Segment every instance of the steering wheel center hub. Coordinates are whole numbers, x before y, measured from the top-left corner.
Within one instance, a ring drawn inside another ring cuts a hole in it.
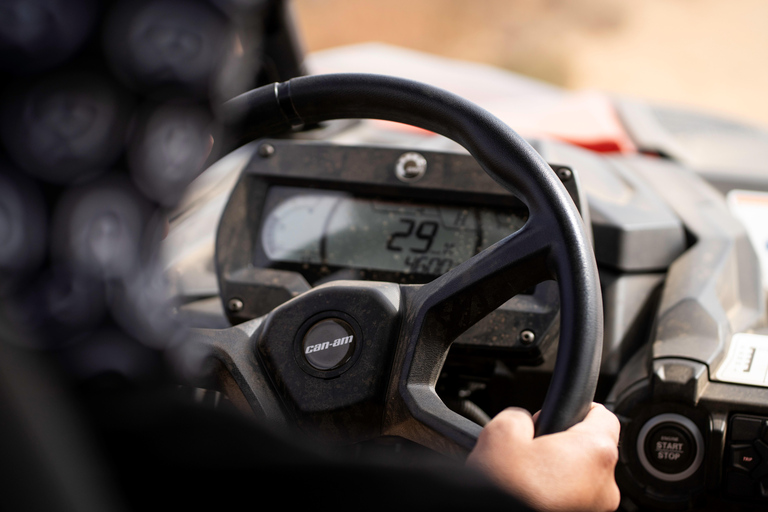
[[[305,334],[302,341],[302,349],[305,360],[313,367],[323,371],[338,368],[348,361],[354,353],[357,342],[355,332],[350,324],[338,318],[326,318],[314,324]]]

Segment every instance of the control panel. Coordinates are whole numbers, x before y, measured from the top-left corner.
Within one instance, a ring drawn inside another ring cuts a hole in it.
[[[725,490],[728,496],[736,498],[764,500],[768,504],[768,417],[736,414],[731,417],[725,457]]]

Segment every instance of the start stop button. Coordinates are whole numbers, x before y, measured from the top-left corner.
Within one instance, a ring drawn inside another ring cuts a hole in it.
[[[645,444],[646,455],[651,465],[666,473],[677,474],[688,468],[694,459],[697,449],[695,442],[687,430],[673,423],[664,423],[657,426],[649,432]]]
[[[669,481],[678,481],[689,477],[699,468],[703,460],[703,439],[697,426],[689,419],[682,415],[669,413],[656,416],[652,418],[641,428],[638,438],[637,449],[641,464],[652,475],[662,480]]]

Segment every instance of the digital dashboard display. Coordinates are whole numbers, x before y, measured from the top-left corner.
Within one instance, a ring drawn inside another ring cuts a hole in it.
[[[431,275],[440,275],[487,247],[516,231],[525,223],[525,217],[516,212],[493,208],[387,201],[358,197],[344,192],[292,187],[272,186],[268,192],[259,240],[264,253],[269,260],[277,262]]]

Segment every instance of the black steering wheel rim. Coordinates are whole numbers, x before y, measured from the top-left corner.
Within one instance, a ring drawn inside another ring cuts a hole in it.
[[[340,74],[303,77],[253,90],[225,103],[223,117],[251,138],[275,135],[295,127],[336,119],[357,118],[381,119],[408,124],[444,135],[465,147],[489,175],[525,203],[530,213],[525,228],[419,289],[405,293],[406,309],[388,400],[400,404],[388,409],[390,432],[420,439],[419,429],[441,434],[460,447],[471,449],[481,428],[442,407],[434,391],[437,373],[452,339],[531,281],[552,278],[558,282],[561,308],[559,349],[552,380],[536,425],[536,436],[565,430],[585,417],[595,394],[602,346],[602,306],[596,263],[578,212],[555,173],[529,144],[495,116],[459,96],[425,84],[399,78],[364,74]],[[462,304],[471,310],[455,329],[440,322],[438,310],[452,307]],[[491,285],[502,290],[488,297],[480,292]],[[423,343],[423,338],[443,336],[450,339]],[[537,274],[528,278],[517,275],[519,269]],[[474,304],[482,296],[480,307]],[[440,441],[432,446],[444,447]]]

